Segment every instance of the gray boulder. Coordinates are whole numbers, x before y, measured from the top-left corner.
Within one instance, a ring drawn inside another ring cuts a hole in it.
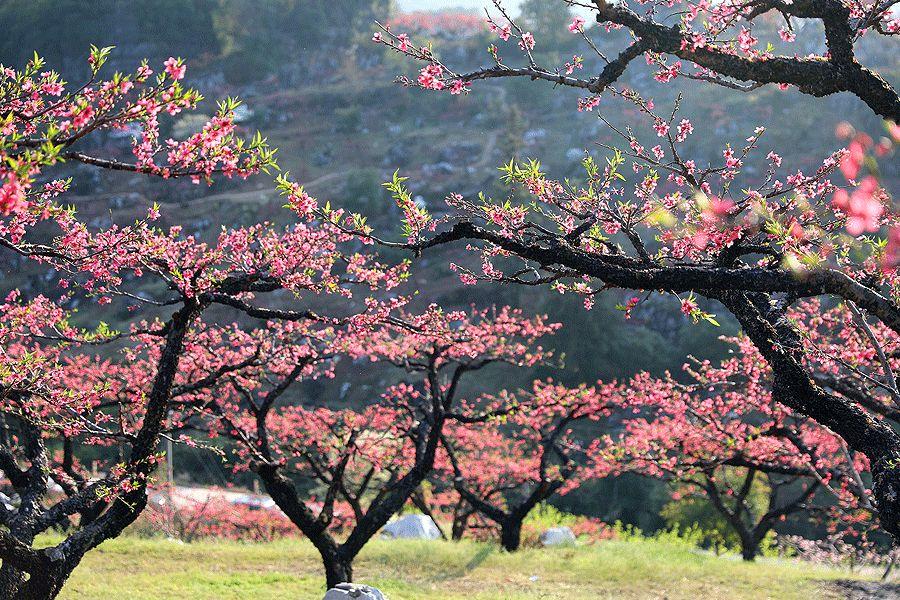
[[[366,585],[347,583],[340,583],[326,592],[323,600],[387,600],[387,598],[381,591]]]
[[[410,514],[397,519],[387,524],[382,531],[382,536],[389,538],[427,539],[432,540],[441,538],[441,532],[431,518],[426,515],[418,514]]]
[[[543,546],[568,545],[574,545],[576,542],[576,537],[570,528],[566,526],[561,527],[553,527],[543,532],[540,537],[540,541]]]

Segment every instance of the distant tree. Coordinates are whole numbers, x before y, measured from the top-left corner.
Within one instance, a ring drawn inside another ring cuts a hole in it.
[[[667,527],[688,535],[700,535],[700,544],[713,550],[717,555],[734,548],[742,552],[741,538],[733,526],[704,492],[700,491],[691,483],[674,482],[669,485],[670,499],[659,511]],[[768,474],[756,472],[749,484],[749,491],[739,500],[727,494],[718,494],[719,504],[726,507],[729,511],[740,516],[741,522],[751,524],[740,529],[747,529],[752,537],[752,529],[762,515],[766,513],[770,504],[771,489],[768,484]],[[743,489],[747,474],[744,468],[724,467],[716,473],[715,487],[727,490]],[[769,530],[759,545],[763,552],[774,537],[774,530]]]
[[[606,450],[609,463],[617,471],[631,471],[677,483],[676,498],[700,498],[720,513],[724,523],[736,534],[744,560],[753,560],[767,534],[784,519],[799,512],[824,521],[827,506],[853,519],[873,506],[868,487],[869,463],[865,456],[848,448],[845,441],[813,420],[798,414],[777,401],[773,393],[772,371],[746,336],[733,339],[734,356],[716,365],[704,362],[685,368],[693,381],[685,385],[671,378],[654,378],[643,375],[632,380],[623,396],[623,414],[638,413],[626,419],[622,435]],[[869,342],[863,333],[840,329],[850,315],[839,309],[823,311],[816,302],[789,312],[789,316],[816,345],[818,350],[840,361],[842,356],[864,368],[871,359]],[[834,348],[834,356],[824,346],[831,335],[841,338],[841,348]],[[811,501],[817,493],[826,497],[817,505]]]
[[[618,391],[615,385],[584,386],[569,388],[549,382],[534,382],[532,392],[513,397],[501,395],[500,404],[514,406],[515,410],[499,419],[490,420],[479,426],[450,426],[444,435],[444,448],[448,458],[445,477],[468,505],[500,528],[500,544],[509,552],[519,550],[523,522],[533,509],[556,494],[563,494],[578,486],[585,477],[601,471],[591,446],[580,444],[573,430],[580,425],[595,424],[608,416],[615,403],[609,402],[610,395]]]
[[[232,69],[242,69],[239,74],[245,82],[260,79],[286,63],[295,62],[302,56],[316,57],[319,62],[326,63],[324,54],[316,51],[326,46],[332,54],[337,48],[353,46],[363,32],[368,33],[375,18],[383,18],[389,12],[390,2],[383,0],[351,0],[337,3],[320,0],[270,0],[263,2],[248,0],[219,0],[217,9],[213,11],[215,27],[224,54],[233,64]]]
[[[506,117],[506,122],[503,128],[499,142],[501,154],[504,158],[513,158],[518,159],[522,158],[521,153],[524,147],[524,138],[527,128],[527,123],[521,109],[518,104],[514,104],[509,105]]]
[[[538,0],[525,0],[521,5],[519,18],[523,26],[534,34],[536,39],[540,39],[545,46],[537,50],[545,56],[547,52],[559,54],[559,46],[572,45],[572,39],[566,29],[572,20],[572,12],[567,4],[560,2],[549,2]]]
[[[11,0],[0,5],[0,27],[7,34],[0,42],[0,62],[9,65],[23,64],[35,50],[54,65],[62,65],[68,70],[82,69],[80,58],[89,45],[117,45],[121,47],[114,59],[118,62],[129,61],[128,68],[145,56],[159,61],[170,55],[195,56],[220,53],[212,21],[218,0],[134,0],[126,5],[112,0],[81,2],[74,0]]]

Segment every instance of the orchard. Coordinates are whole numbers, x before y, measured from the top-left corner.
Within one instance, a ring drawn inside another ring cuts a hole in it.
[[[270,144],[266,128],[290,121],[226,95],[215,103],[189,85],[194,63],[172,56],[119,71],[118,48],[91,46],[72,84],[36,53],[22,65],[0,66],[0,250],[6,275],[0,282],[0,597],[55,599],[104,542],[150,527],[185,541],[302,539],[316,549],[324,590],[354,580],[359,562],[397,516],[422,511],[449,543],[474,539],[514,554],[537,544],[529,531],[559,507],[637,476],[665,493],[667,513],[686,526],[695,507],[704,550],[724,543],[748,562],[769,551],[822,563],[852,561],[891,568],[900,536],[900,216],[893,203],[900,129],[896,69],[881,69],[878,50],[894,57],[900,21],[896,0],[558,2],[557,12],[531,1],[519,10],[496,0],[476,19],[403,14],[366,22],[366,45],[346,31],[345,56],[327,63],[325,81],[369,77],[373,60],[396,77],[381,102],[434,102],[451,118],[509,82],[490,107],[541,94],[563,105],[572,129],[596,117],[600,141],[579,156],[577,169],[555,174],[551,157],[503,156],[490,182],[440,195],[452,165],[405,175],[412,151],[386,152],[380,165],[389,175],[373,206],[328,199],[312,190],[341,176],[339,164],[322,174]],[[620,298],[604,344],[626,344],[614,335],[636,321],[675,319],[720,338],[722,356],[674,355],[680,369],[660,370],[636,356],[623,374],[603,372],[591,338],[576,325],[513,301],[540,293],[561,303],[574,297],[589,321]],[[841,92],[867,117],[866,123],[843,122],[815,157],[769,142],[805,136],[765,121],[716,128],[688,113],[697,88],[708,94],[737,94],[751,102],[766,90],[815,104]],[[188,504],[174,502],[183,484],[163,467],[181,452],[213,457],[227,487],[254,485],[272,508],[233,506],[224,494]],[[183,216],[214,189],[220,195],[269,194],[280,204],[275,216],[246,200],[238,220],[209,210],[214,232]],[[149,186],[161,199],[96,217],[90,203],[108,181],[129,176],[127,187]],[[613,526],[586,512],[559,521],[590,545],[631,535],[628,522]],[[294,70],[280,63],[269,78],[238,90],[281,108]],[[245,41],[221,14],[215,18],[223,58],[250,61]],[[564,335],[580,338],[589,358],[573,370],[553,344]],[[362,139],[381,126],[340,107],[329,114]],[[472,38],[488,42],[481,67],[448,46]],[[286,141],[318,135],[313,114]],[[407,144],[441,124],[418,123]],[[520,142],[512,117],[498,131]],[[281,1],[285,19],[304,9]],[[490,158],[501,135],[492,135],[483,155]],[[331,152],[314,146],[322,170]],[[209,50],[198,63],[219,69]],[[86,171],[97,189],[80,192]]]

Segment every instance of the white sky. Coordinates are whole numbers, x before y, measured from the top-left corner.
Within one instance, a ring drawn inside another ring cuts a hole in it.
[[[489,0],[395,0],[399,9],[405,12],[416,11],[431,11],[458,8],[470,10],[475,10],[482,14],[484,8],[493,8],[493,3]],[[517,13],[522,0],[503,0],[503,5],[514,17]],[[585,9],[578,9],[575,11],[585,15],[591,12]]]
[[[401,10],[406,11],[424,10],[428,11],[452,8],[479,9],[492,5],[490,0],[397,0],[397,5]],[[505,0],[504,5],[512,11],[516,10],[522,0]]]

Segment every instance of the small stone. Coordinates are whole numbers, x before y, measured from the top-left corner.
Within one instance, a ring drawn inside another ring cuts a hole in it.
[[[566,526],[561,527],[554,527],[547,530],[541,534],[540,541],[543,546],[566,545],[574,545],[576,542],[576,537],[570,528]]]
[[[380,591],[367,585],[348,583],[340,583],[327,591],[323,599],[324,600],[387,600],[387,597]]]
[[[406,515],[387,524],[383,530],[382,536],[389,538],[429,539],[430,540],[439,539],[441,535],[440,531],[431,518],[426,515],[418,514]]]

